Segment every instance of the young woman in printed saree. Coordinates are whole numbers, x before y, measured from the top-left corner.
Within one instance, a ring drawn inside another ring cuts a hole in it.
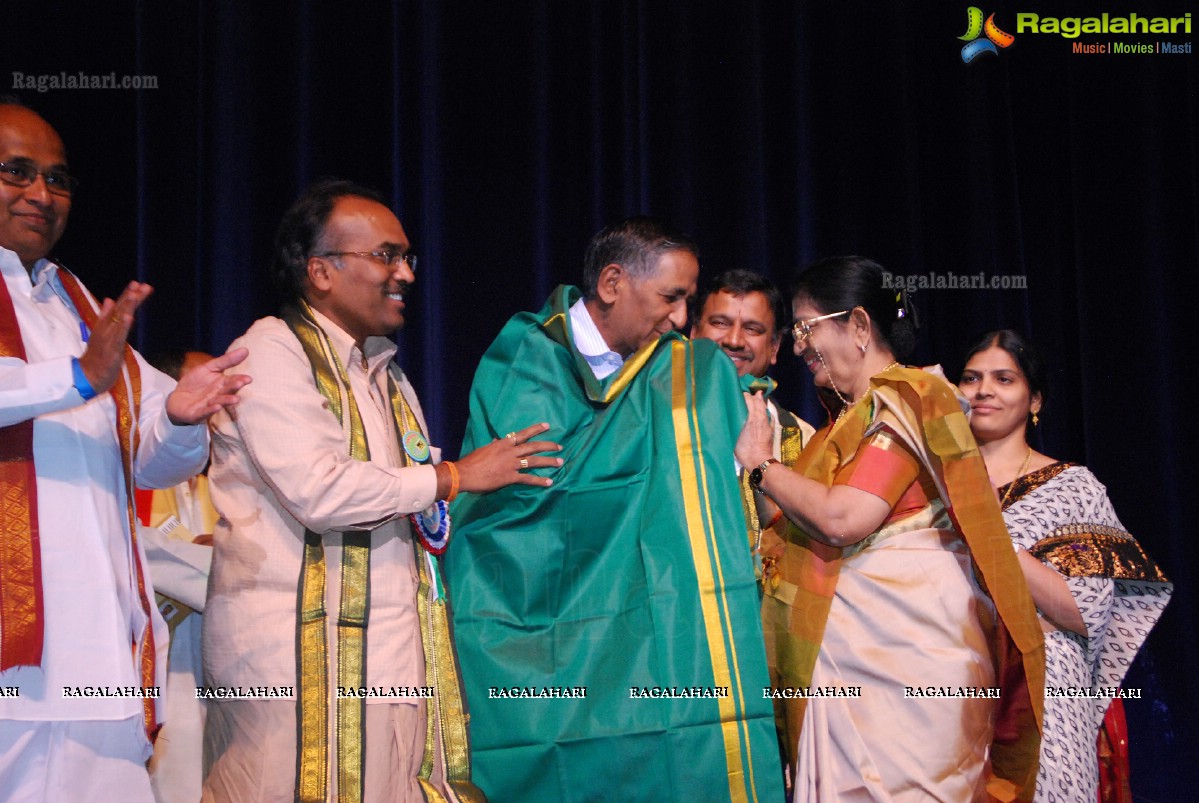
[[[1043,364],[1035,348],[1012,329],[987,333],[970,351],[958,386],[972,406],[971,428],[978,440],[1021,566],[1039,612],[1046,643],[1046,683],[1045,718],[1036,801],[1095,803],[1099,776],[1096,741],[1110,699],[1075,695],[1116,689],[1169,599],[1171,585],[1116,517],[1102,484],[1084,466],[1056,460],[1032,449],[1027,440],[1028,428],[1036,425],[1047,394]]]
[[[790,752],[794,801],[1032,799],[1043,683],[1043,646],[1034,611],[959,397],[938,370],[915,370],[897,362],[914,344],[914,322],[905,297],[887,289],[880,265],[858,256],[823,260],[801,274],[793,300],[795,351],[812,372],[816,386],[835,400],[828,424],[812,438],[791,471],[771,459],[771,426],[761,397],[747,394],[749,416],[735,452],[758,488],[765,568],[763,621],[781,739]]]

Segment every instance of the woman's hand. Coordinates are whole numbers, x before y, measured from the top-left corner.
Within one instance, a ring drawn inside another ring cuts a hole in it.
[[[773,456],[773,447],[774,429],[772,417],[762,393],[743,393],[747,406],[748,416],[735,446],[735,456],[739,463],[748,470],[760,465]]]
[[[1066,630],[1079,635],[1088,636],[1088,631],[1077,604],[1064,577],[1054,569],[1044,564],[1024,549],[1016,548],[1016,555],[1033,600],[1043,617],[1059,629]]]

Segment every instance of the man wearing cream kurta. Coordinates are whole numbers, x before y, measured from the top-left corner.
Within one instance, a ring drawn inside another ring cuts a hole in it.
[[[215,421],[211,495],[221,517],[214,533],[215,554],[204,620],[204,676],[213,696],[206,725],[206,800],[482,800],[482,793],[470,783],[463,714],[436,560],[448,537],[445,505],[460,489],[487,492],[515,482],[545,486],[551,481],[521,471],[560,465],[559,459],[533,455],[557,446],[529,439],[547,428],[539,424],[501,438],[457,463],[437,462],[414,390],[393,360],[397,346],[387,337],[400,328],[416,262],[399,219],[368,190],[337,181],[316,184],[286,213],[277,238],[275,275],[292,301],[281,318],[260,319],[238,343],[254,349],[246,368],[259,392],[243,397],[244,409]]]

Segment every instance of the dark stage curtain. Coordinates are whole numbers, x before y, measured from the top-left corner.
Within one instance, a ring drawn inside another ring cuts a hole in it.
[[[112,294],[135,276],[158,288],[137,326],[143,351],[192,346],[217,352],[273,307],[265,272],[277,219],[306,183],[328,174],[356,179],[388,195],[422,259],[401,342],[401,360],[420,391],[436,442],[458,451],[473,367],[508,315],[540,305],[554,284],[578,281],[585,242],[602,224],[632,213],[656,213],[692,233],[702,245],[705,275],[731,267],[752,267],[785,283],[802,263],[833,253],[865,253],[899,274],[1023,276],[1027,290],[925,289],[915,294],[924,325],[916,361],[943,363],[954,376],[966,344],[985,329],[1006,325],[1026,330],[1049,351],[1053,383],[1040,434],[1048,454],[1084,462],[1106,483],[1119,516],[1178,585],[1176,597],[1126,682],[1145,696],[1129,702],[1135,790],[1143,800],[1175,800],[1198,786],[1199,707],[1189,671],[1197,665],[1194,531],[1181,502],[1196,483],[1197,426],[1187,407],[1199,279],[1196,65],[1193,55],[1074,54],[1072,42],[1193,42],[1192,34],[1063,36],[1016,31],[1016,14],[1181,16],[1194,9],[1186,2],[997,4],[982,9],[1017,38],[1013,46],[965,65],[960,55],[967,4],[898,2],[460,1],[414,0],[354,3],[209,0],[76,4],[8,0],[4,70],[25,75],[151,75],[157,89],[17,91],[59,129],[82,183],[59,255],[97,290]],[[811,383],[784,348],[778,374],[783,402],[818,421]]]

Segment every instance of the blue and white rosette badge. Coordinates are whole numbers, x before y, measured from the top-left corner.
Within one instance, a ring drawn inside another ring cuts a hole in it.
[[[450,520],[447,503],[443,500],[439,500],[419,513],[410,514],[410,519],[425,550],[434,555],[442,555],[447,547],[450,528]],[[409,457],[416,463],[423,463],[429,460],[431,452],[429,443],[421,431],[413,429],[405,432],[402,439],[403,448]]]
[[[438,500],[431,506],[417,513],[410,514],[410,518],[426,551],[439,556],[446,551],[450,529],[450,519],[447,503],[443,500]]]

